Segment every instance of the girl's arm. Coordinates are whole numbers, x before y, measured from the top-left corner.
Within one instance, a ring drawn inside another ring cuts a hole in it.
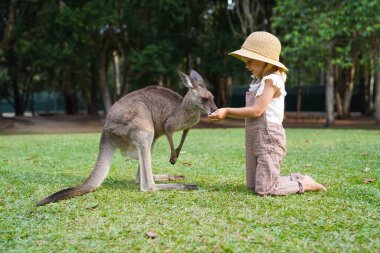
[[[216,111],[208,116],[209,119],[213,121],[219,121],[225,119],[226,117],[235,118],[256,118],[261,116],[263,112],[267,109],[269,103],[273,97],[279,93],[279,88],[275,87],[271,79],[267,79],[265,82],[265,86],[262,94],[257,98],[252,106],[245,107],[239,108],[221,108]]]

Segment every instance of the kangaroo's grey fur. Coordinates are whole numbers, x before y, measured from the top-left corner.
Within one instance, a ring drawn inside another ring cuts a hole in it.
[[[85,182],[81,185],[57,192],[38,202],[39,206],[91,192],[97,189],[102,183],[109,172],[115,149],[120,149],[123,155],[139,160],[136,182],[140,183],[140,191],[154,191],[162,189],[196,189],[196,186],[177,184],[155,184],[154,179],[168,180],[178,178],[173,175],[161,175],[153,176],[151,164],[151,153],[154,142],[160,136],[165,134],[169,142],[171,151],[170,161],[173,165],[177,159],[188,132],[191,127],[198,123],[202,112],[211,113],[217,109],[212,95],[207,89],[201,76],[195,71],[191,71],[190,76],[179,72],[184,83],[189,89],[184,98],[173,91],[163,87],[151,86],[133,92],[123,97],[112,106],[106,118],[100,141],[98,158],[95,167]],[[178,147],[174,149],[172,137],[174,131],[184,130]]]

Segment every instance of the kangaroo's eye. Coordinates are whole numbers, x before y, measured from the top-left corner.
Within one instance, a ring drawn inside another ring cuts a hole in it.
[[[202,105],[203,104],[208,102],[208,98],[206,97],[202,97],[201,100]]]

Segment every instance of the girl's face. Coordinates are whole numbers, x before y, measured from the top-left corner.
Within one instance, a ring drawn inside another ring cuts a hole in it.
[[[246,62],[246,67],[253,75],[257,77],[261,77],[262,75],[263,70],[265,66],[265,62],[260,61],[252,59],[246,58],[245,64]]]

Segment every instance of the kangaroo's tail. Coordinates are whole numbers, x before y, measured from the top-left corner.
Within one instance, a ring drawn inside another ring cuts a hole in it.
[[[55,193],[51,195],[37,203],[37,206],[40,206],[66,199],[85,194],[89,193],[96,190],[101,185],[105,178],[108,174],[110,169],[115,148],[114,147],[109,139],[103,131],[100,142],[99,149],[99,153],[96,165],[90,175],[87,179],[83,184],[78,186],[65,189]]]
[[[36,206],[42,206],[53,202],[57,202],[61,200],[68,199],[77,196],[81,195],[86,194],[95,190],[96,190],[96,187],[92,187],[88,185],[84,184],[78,186],[65,189],[57,192],[38,202]]]

